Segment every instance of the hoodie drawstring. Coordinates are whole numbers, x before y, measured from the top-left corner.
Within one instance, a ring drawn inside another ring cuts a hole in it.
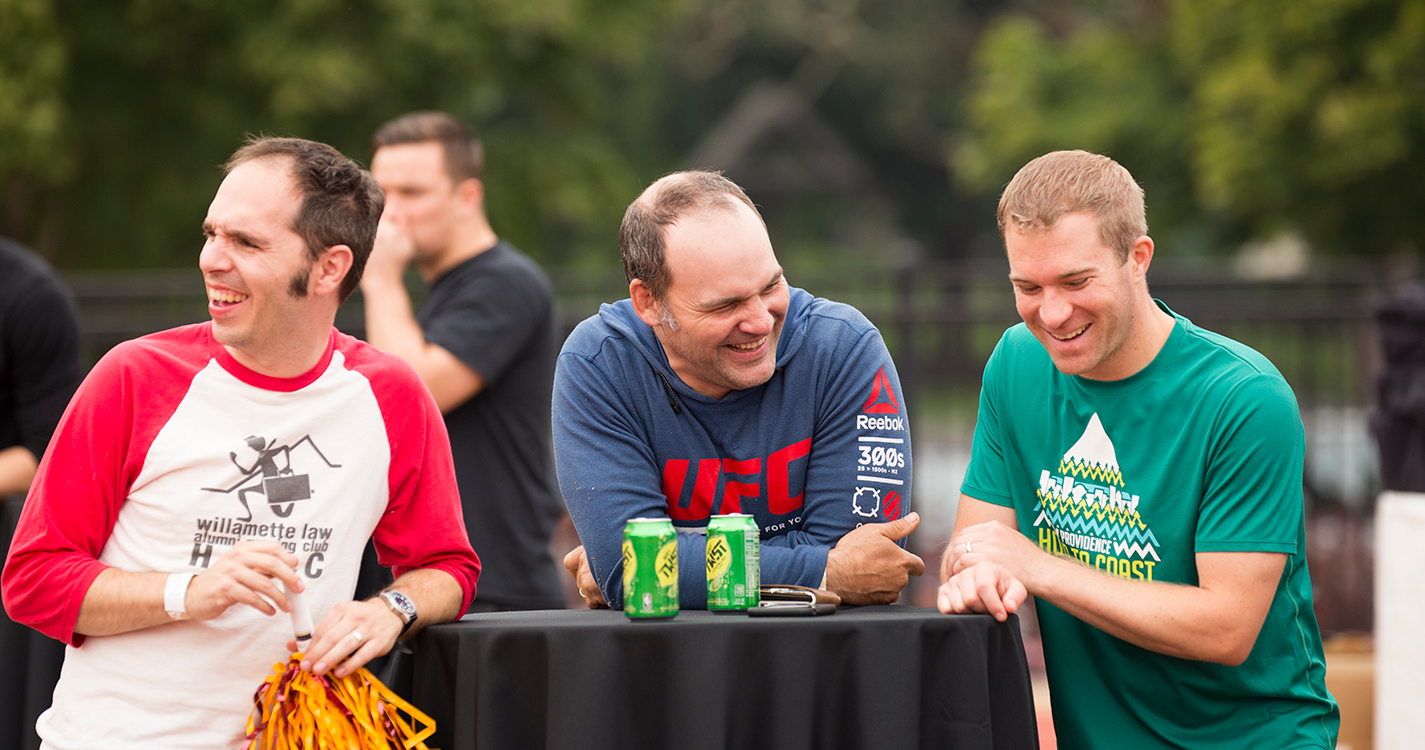
[[[671,384],[663,373],[655,370],[655,372],[663,383],[667,399],[675,415],[681,414],[681,408],[676,396],[675,392]]]

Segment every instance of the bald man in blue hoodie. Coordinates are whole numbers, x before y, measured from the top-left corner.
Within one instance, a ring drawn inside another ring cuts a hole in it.
[[[704,528],[713,514],[752,514],[760,530],[762,581],[827,588],[849,604],[891,603],[924,564],[903,545],[920,520],[911,510],[911,447],[907,412],[893,362],[877,329],[855,309],[788,286],[759,213],[741,188],[714,171],[671,174],[654,183],[629,207],[619,233],[630,298],[603,307],[570,335],[557,361],[553,407],[554,442],[560,487],[583,544],[564,560],[590,607],[622,606],[621,533],[628,519],[667,516],[678,533],[681,607],[706,608]]]

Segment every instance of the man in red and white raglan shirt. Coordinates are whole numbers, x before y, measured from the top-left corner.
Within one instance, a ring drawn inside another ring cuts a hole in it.
[[[472,599],[480,566],[464,529],[446,430],[432,397],[408,365],[333,329],[334,314],[359,281],[384,202],[372,177],[331,147],[300,139],[256,139],[234,154],[202,228],[207,238],[200,257],[213,322],[173,329],[119,345],[96,365],[71,403],[40,466],[12,544],[3,577],[4,604],[11,617],[70,644],[52,706],[36,726],[46,748],[237,748],[242,742],[254,691],[293,645],[287,591],[302,591],[318,624],[302,668],[345,676],[425,625],[456,618]],[[351,601],[364,544],[373,536],[380,560],[398,575],[387,591],[367,601]]]

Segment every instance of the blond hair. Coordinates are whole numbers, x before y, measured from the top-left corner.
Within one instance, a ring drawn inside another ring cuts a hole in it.
[[[1080,150],[1052,152],[1033,160],[1020,169],[1002,193],[997,212],[998,227],[1002,240],[1009,228],[1024,234],[1051,231],[1063,216],[1073,213],[1087,213],[1095,216],[1100,241],[1114,250],[1119,262],[1126,262],[1134,242],[1148,232],[1143,191],[1125,168],[1110,158]]]

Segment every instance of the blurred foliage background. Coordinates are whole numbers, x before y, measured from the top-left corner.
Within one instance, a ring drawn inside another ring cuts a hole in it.
[[[202,219],[220,181],[219,166],[249,133],[302,136],[330,143],[365,164],[372,130],[406,110],[442,109],[460,116],[487,144],[487,209],[496,230],[543,263],[554,281],[564,330],[624,292],[616,233],[624,208],[648,182],[669,171],[695,166],[723,169],[759,203],[792,283],[861,308],[885,333],[915,417],[917,549],[933,558],[949,534],[969,447],[983,362],[1006,326],[1016,321],[993,215],[999,192],[1023,163],[1055,148],[1084,148],[1113,156],[1143,183],[1156,249],[1152,289],[1183,315],[1267,352],[1297,391],[1307,432],[1308,536],[1318,615],[1326,632],[1370,629],[1372,549],[1369,510],[1381,483],[1368,425],[1379,359],[1372,311],[1381,294],[1414,276],[1425,234],[1425,0],[246,0],[0,0],[0,232],[29,244],[62,270],[79,303],[89,362],[120,340],[207,316],[196,267]],[[361,334],[360,295],[337,319],[344,331]],[[917,579],[911,600],[933,605],[934,577]]]
[[[616,226],[631,197],[656,176],[688,165],[724,168],[764,207],[784,262],[862,267],[998,254],[992,211],[999,190],[1022,163],[1050,149],[1076,147],[1107,153],[1125,164],[1147,189],[1151,222],[1161,255],[1226,256],[1251,247],[1285,247],[1314,254],[1415,256],[1425,237],[1421,205],[1425,138],[1425,0],[257,0],[0,0],[0,228],[67,269],[190,267],[201,243],[198,227],[220,178],[217,167],[248,132],[300,136],[328,142],[366,163],[369,133],[383,121],[411,109],[438,108],[458,114],[487,142],[489,211],[496,229],[549,266],[591,268],[616,263]]]

